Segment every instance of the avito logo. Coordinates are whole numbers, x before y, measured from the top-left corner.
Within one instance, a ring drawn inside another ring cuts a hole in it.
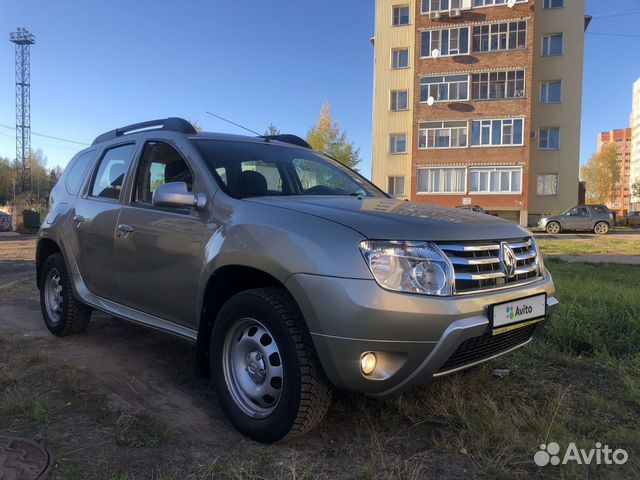
[[[526,305],[518,306],[514,308],[511,306],[507,306],[506,311],[508,317],[512,320],[520,316],[533,313],[533,306],[524,304]]]

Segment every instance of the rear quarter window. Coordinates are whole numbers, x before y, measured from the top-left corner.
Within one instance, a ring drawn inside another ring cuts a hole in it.
[[[70,195],[76,195],[80,188],[92,162],[95,157],[95,149],[81,154],[72,161],[65,176],[65,188]]]

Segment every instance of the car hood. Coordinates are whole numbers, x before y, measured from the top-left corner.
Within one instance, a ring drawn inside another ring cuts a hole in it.
[[[247,201],[313,215],[325,219],[350,227],[370,239],[448,241],[513,239],[532,235],[528,231],[512,222],[489,215],[461,209],[449,208],[385,198],[332,197],[322,196],[306,196],[276,197],[247,197]]]

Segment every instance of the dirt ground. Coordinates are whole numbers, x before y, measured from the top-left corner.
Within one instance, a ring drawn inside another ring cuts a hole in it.
[[[463,373],[437,380],[428,386],[417,387],[387,402],[368,400],[359,395],[337,391],[327,419],[316,430],[292,442],[269,445],[258,444],[237,433],[223,415],[209,381],[193,375],[193,348],[189,343],[94,312],[88,331],[81,335],[57,339],[48,333],[42,321],[37,290],[32,274],[0,287],[0,435],[24,436],[39,441],[51,451],[56,462],[52,479],[131,480],[199,480],[225,478],[349,479],[510,478],[519,476],[581,478],[640,478],[638,419],[640,376],[637,355],[621,360],[560,351],[553,343],[543,341]],[[540,470],[531,459],[543,440],[592,442],[596,439],[628,448],[635,462],[622,469],[573,468]],[[33,269],[32,240],[14,242],[15,251],[0,247],[0,268],[27,262]],[[561,317],[560,323],[575,317],[576,306],[585,302],[581,297]],[[502,379],[492,376],[493,369],[508,369],[511,373]],[[637,274],[633,267],[620,267],[629,279]],[[569,296],[568,282],[557,281]],[[616,277],[609,286],[621,283]],[[636,301],[630,290],[629,301]]]
[[[425,469],[420,455],[415,463],[410,457],[426,448],[426,444],[403,445],[404,432],[397,431],[388,446],[393,448],[393,457],[386,473],[378,476],[373,468],[372,456],[384,462],[377,441],[375,419],[384,403],[368,401],[357,395],[338,393],[332,412],[320,428],[293,443],[261,445],[237,433],[221,411],[209,380],[195,377],[193,370],[193,348],[189,343],[94,312],[88,332],[74,337],[58,338],[51,336],[42,320],[37,289],[34,279],[34,239],[0,239],[0,279],[11,280],[0,284],[0,411],[0,433],[34,438],[50,449],[57,463],[52,478],[69,479],[103,479],[308,478],[372,478],[397,476],[392,472],[417,474]],[[462,473],[472,466],[468,458],[458,455],[454,448],[452,454],[456,460],[445,471]],[[352,415],[354,409],[367,411],[367,415]],[[441,466],[428,467],[444,473]],[[359,449],[357,463],[352,453]],[[368,412],[368,403],[375,407]],[[405,428],[413,430],[408,421]]]

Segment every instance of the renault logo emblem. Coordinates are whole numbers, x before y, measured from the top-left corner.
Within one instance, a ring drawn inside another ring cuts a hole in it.
[[[501,242],[500,247],[499,259],[500,259],[504,272],[508,278],[514,277],[517,265],[517,259],[515,254],[512,248],[505,242]]]

